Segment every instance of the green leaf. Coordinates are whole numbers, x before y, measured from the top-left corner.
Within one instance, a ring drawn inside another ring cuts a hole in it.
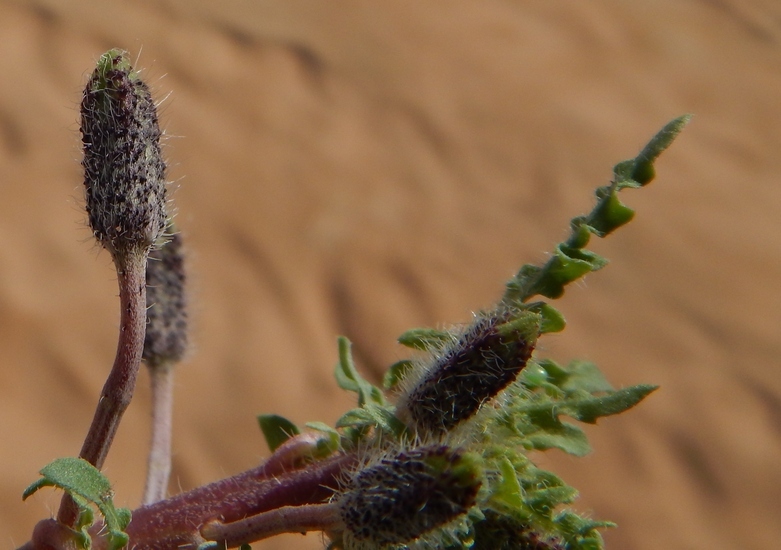
[[[570,238],[556,246],[553,256],[542,267],[525,264],[508,284],[502,302],[506,305],[517,305],[538,294],[553,299],[559,298],[563,294],[565,286],[590,272],[601,268],[608,263],[605,259],[585,249],[591,234],[604,237],[631,220],[635,213],[618,199],[617,192],[626,188],[640,188],[654,178],[654,161],[673,141],[690,119],[691,115],[684,115],[668,123],[642,150],[636,158],[618,163],[614,168],[614,178],[611,184],[597,189],[597,204],[589,215],[573,217]]]
[[[257,415],[258,422],[271,452],[273,452],[281,445],[291,437],[300,433],[300,431],[295,424],[281,416],[272,414]]]
[[[557,529],[567,541],[567,548],[579,550],[601,550],[604,546],[602,538],[597,529],[612,528],[616,526],[613,522],[605,521],[598,521],[582,517],[570,510],[563,510],[554,517],[554,523]]]
[[[578,494],[577,490],[572,487],[567,485],[562,486],[546,487],[531,491],[526,492],[525,504],[533,509],[538,513],[547,514],[561,503],[566,503],[574,501]]]
[[[597,189],[598,203],[587,220],[588,226],[593,233],[602,238],[632,220],[635,214],[634,210],[624,205],[619,199],[617,195],[616,186],[610,186]]]
[[[613,391],[613,388],[595,364],[587,361],[574,360],[565,369],[550,359],[540,359],[537,364],[547,373],[547,379],[553,384],[567,393],[578,391],[593,393]]]
[[[80,525],[84,534],[92,521],[89,504],[95,505],[103,517],[108,531],[108,542],[110,550],[114,550],[124,547],[128,542],[128,536],[124,531],[132,518],[129,509],[115,508],[113,504],[113,491],[107,478],[97,469],[86,461],[79,458],[66,457],[57,459],[43,468],[40,473],[43,477],[29,486],[23,493],[24,500],[43,487],[52,486],[63,490],[70,495],[89,520],[88,526],[83,520]],[[89,540],[87,540],[86,548],[89,548]]]
[[[564,287],[574,281],[593,271],[599,270],[607,264],[607,260],[592,252],[582,249],[573,247],[566,243],[560,243],[556,248],[555,253],[542,268],[528,265],[523,267],[509,287],[517,287],[520,291],[524,301],[535,295],[540,295],[553,299],[559,298],[564,292]]]
[[[325,437],[321,440],[318,441],[317,448],[316,457],[323,457],[328,456],[340,448],[341,444],[341,434],[335,429],[322,422],[309,422],[304,425],[309,428],[323,433]]]
[[[585,433],[578,427],[568,423],[557,421],[556,426],[550,426],[544,430],[540,430],[534,433],[526,435],[526,440],[530,448],[542,451],[555,448],[575,456],[581,457],[589,454],[592,450]]]
[[[607,392],[615,390],[594,363],[586,361],[575,360],[570,363],[567,368],[568,378],[559,386],[566,391],[570,391],[581,390],[590,393]]]
[[[645,185],[651,181],[655,175],[653,165],[656,159],[670,146],[686,125],[690,122],[692,115],[686,114],[673,120],[666,125],[652,138],[635,159],[631,177],[641,185]]]
[[[360,375],[355,367],[351,353],[351,343],[346,337],[338,337],[339,360],[335,370],[335,377],[340,388],[358,393],[358,405],[362,406],[367,403],[373,403],[379,405],[384,405],[387,403],[381,390],[364,379]]]
[[[523,505],[523,494],[521,486],[519,482],[515,468],[508,458],[504,457],[499,462],[500,481],[493,487],[494,491],[491,497],[492,501],[512,511],[519,510]]]
[[[453,336],[448,331],[429,328],[417,328],[406,331],[398,338],[398,342],[407,347],[419,350],[428,351],[438,349],[443,345],[453,340]]]
[[[391,365],[386,372],[383,378],[383,388],[386,390],[393,390],[407,375],[414,367],[414,362],[410,360],[401,360]]]
[[[558,449],[575,456],[584,456],[591,451],[586,435],[579,427],[560,421],[559,416],[566,405],[566,400],[544,400],[534,404],[509,407],[506,416],[511,423],[513,429],[520,438],[520,443],[524,448],[538,450]]]
[[[601,417],[618,414],[633,407],[658,388],[658,386],[646,385],[637,385],[613,392],[603,396],[588,398],[566,404],[567,414],[580,421],[593,424]]]
[[[540,334],[562,332],[566,326],[566,322],[562,314],[556,308],[545,302],[540,301],[528,304],[526,308],[531,311],[537,312],[541,317]]]
[[[399,438],[403,437],[407,430],[406,425],[398,419],[390,408],[383,407],[373,404],[368,404],[364,406],[365,407],[353,409],[344,414],[336,423],[336,428],[346,428],[348,427],[360,429],[367,428],[375,428]]]
[[[513,403],[509,411],[513,414],[521,414],[526,415],[526,422],[536,425],[542,430],[550,430],[554,433],[560,429],[558,417],[563,414],[585,423],[595,423],[598,418],[618,414],[631,408],[659,387],[648,385],[637,385],[599,396],[594,396],[583,391],[573,392],[563,399],[545,400],[524,404],[520,402]],[[530,433],[529,428],[525,428],[521,425],[520,430],[524,433]]]

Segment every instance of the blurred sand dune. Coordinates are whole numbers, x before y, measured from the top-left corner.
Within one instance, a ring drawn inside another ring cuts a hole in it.
[[[606,534],[609,548],[626,550],[775,548],[781,538],[781,293],[781,4],[767,0],[552,3],[497,0],[436,2],[206,1],[117,2],[43,0],[0,2],[0,255],[0,441],[0,547],[19,545],[58,502],[53,491],[22,504],[21,493],[42,466],[57,456],[77,454],[114,351],[118,309],[111,259],[91,242],[82,208],[77,117],[81,88],[98,55],[115,45],[133,52],[162,103],[179,225],[191,251],[195,348],[177,383],[174,490],[185,489],[248,468],[267,454],[253,417],[259,412],[277,412],[298,421],[334,421],[352,402],[332,381],[336,334],[350,336],[363,372],[377,380],[385,366],[405,355],[394,338],[407,328],[463,321],[498,298],[505,280],[524,262],[538,262],[564,232],[569,218],[591,208],[591,189],[608,181],[613,163],[633,156],[652,134],[672,117],[692,111],[696,119],[658,164],[658,182],[624,199],[639,212],[633,224],[593,248],[614,262],[573,289],[559,303],[570,324],[564,335],[548,337],[541,351],[563,362],[578,356],[596,361],[617,386],[648,382],[663,386],[641,408],[589,430],[595,453],[580,461],[555,453],[538,458],[583,492],[577,507],[621,526]],[[106,468],[122,505],[135,506],[140,496],[148,425],[148,393],[143,376]],[[273,539],[257,548],[320,548],[318,536]]]

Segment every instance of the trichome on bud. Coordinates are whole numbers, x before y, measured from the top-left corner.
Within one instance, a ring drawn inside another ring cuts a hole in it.
[[[81,104],[81,128],[84,156],[82,161],[89,223],[97,240],[115,256],[141,251],[146,252],[162,234],[166,223],[166,207],[165,165],[159,143],[161,135],[155,106],[148,87],[131,67],[126,52],[114,49],[102,55],[85,88]]]
[[[481,406],[490,400],[515,380],[531,356],[540,330],[540,316],[527,310],[514,316],[502,314],[477,318],[473,324],[456,340],[442,348],[432,364],[426,370],[419,381],[400,397],[396,414],[421,436],[443,435],[478,412]]]
[[[478,459],[473,455],[443,446],[435,445],[400,452],[358,472],[336,500],[345,529],[343,535],[345,548],[380,548],[408,543],[450,522],[468,511],[475,503],[482,481],[482,474]]]
[[[143,355],[145,362],[152,368],[180,362],[186,351],[188,343],[188,320],[185,288],[186,278],[181,234],[175,231],[175,227],[171,225],[172,234],[169,241],[150,252],[149,259],[146,270],[147,301],[147,319]]]

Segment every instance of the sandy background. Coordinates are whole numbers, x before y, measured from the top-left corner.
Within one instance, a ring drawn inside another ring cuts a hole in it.
[[[82,85],[102,51],[118,45],[136,54],[159,99],[170,93],[162,112],[180,226],[190,247],[195,347],[177,382],[175,486],[187,488],[251,467],[267,453],[253,416],[275,411],[293,419],[334,421],[353,401],[332,382],[336,334],[350,336],[363,372],[377,380],[384,366],[406,355],[394,338],[406,328],[462,321],[500,297],[504,281],[524,262],[538,262],[565,233],[568,218],[591,209],[591,189],[608,181],[613,163],[631,157],[669,118],[693,111],[695,120],[658,164],[658,179],[650,188],[623,196],[639,213],[630,226],[593,248],[614,262],[573,289],[558,304],[570,323],[564,335],[547,337],[541,352],[564,362],[576,356],[595,360],[617,386],[646,382],[663,386],[641,408],[589,431],[596,452],[581,461],[554,452],[540,459],[583,492],[578,508],[621,525],[606,536],[610,548],[631,550],[775,548],[781,535],[781,214],[781,6],[774,0],[527,2],[499,0],[445,1],[126,1],[0,1],[0,442],[0,548],[24,543],[37,519],[48,516],[59,499],[52,491],[21,503],[21,491],[50,459],[77,453],[114,351],[119,308],[110,256],[96,248],[85,225],[79,164],[78,107]],[[106,467],[123,505],[136,506],[142,485],[149,406],[144,375]],[[318,536],[278,538],[257,548],[319,548]]]

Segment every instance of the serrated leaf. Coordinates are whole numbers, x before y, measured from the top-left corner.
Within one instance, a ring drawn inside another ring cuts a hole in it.
[[[603,238],[615,230],[632,220],[635,214],[634,210],[624,205],[618,198],[615,187],[611,186],[610,188],[600,188],[606,190],[605,196],[601,198],[589,217],[588,223],[594,233]]]
[[[578,494],[577,490],[569,486],[565,485],[556,487],[548,487],[526,492],[524,500],[526,504],[539,513],[548,513],[561,504],[570,503],[575,500]]]
[[[608,521],[598,521],[582,517],[570,510],[563,510],[556,515],[554,519],[554,524],[559,532],[563,535],[568,544],[568,548],[583,550],[601,550],[604,545],[602,538],[597,529],[611,528],[617,526],[613,523]]]
[[[658,387],[650,385],[638,385],[613,392],[603,396],[593,397],[566,403],[567,414],[580,421],[593,424],[601,417],[618,414],[635,406]]]
[[[23,493],[24,500],[41,488],[48,486],[59,488],[71,495],[78,506],[89,513],[88,504],[94,504],[102,515],[108,532],[108,542],[110,550],[116,550],[125,546],[128,541],[128,536],[124,531],[131,519],[130,511],[126,509],[116,509],[113,504],[113,491],[107,478],[97,469],[85,460],[79,458],[66,457],[57,459],[43,468],[40,473],[43,477],[29,486]],[[85,532],[88,525],[82,525]]]
[[[381,390],[364,379],[357,371],[352,358],[350,341],[344,337],[338,337],[339,360],[335,370],[335,376],[339,387],[348,391],[352,391],[358,393],[358,405],[362,406],[367,403],[374,403],[380,405],[384,405],[387,403]]]
[[[557,245],[556,252],[537,275],[537,279],[533,283],[527,293],[527,297],[538,294],[551,299],[559,298],[564,292],[565,286],[591,272],[602,268],[607,264],[607,260],[593,252],[569,246],[564,243]]]
[[[273,452],[281,445],[291,437],[300,433],[300,431],[296,425],[287,419],[281,416],[272,414],[257,415],[257,420],[265,438],[269,449]]]
[[[414,367],[413,361],[409,360],[401,360],[391,365],[386,372],[383,378],[383,388],[386,390],[393,390],[406,376]]]
[[[575,360],[571,362],[566,369],[568,376],[559,386],[566,391],[574,391],[581,390],[590,393],[608,392],[615,390],[607,380],[597,366],[593,362]]]
[[[438,349],[447,342],[452,341],[453,337],[448,331],[430,328],[415,328],[407,331],[398,337],[398,342],[407,347],[414,349],[426,351]]]
[[[517,305],[538,294],[553,299],[559,298],[563,294],[565,286],[591,271],[595,271],[606,265],[607,260],[583,248],[588,244],[591,233],[604,237],[633,218],[634,211],[618,199],[617,192],[626,188],[637,188],[649,183],[654,176],[653,162],[672,142],[692,116],[685,115],[670,122],[652,138],[636,158],[618,163],[614,168],[614,178],[611,185],[599,188],[597,192],[598,202],[590,214],[573,218],[570,225],[572,233],[566,241],[557,245],[553,256],[542,266],[524,265],[508,283],[502,302],[508,305]]]
[[[552,426],[534,433],[526,435],[526,441],[530,448],[541,451],[555,448],[572,455],[580,457],[587,455],[592,451],[586,435],[580,428],[571,424],[563,422],[559,422],[557,427]]]
[[[537,364],[546,372],[548,380],[557,387],[569,393],[577,391],[583,391],[591,394],[596,393],[613,391],[613,388],[595,364],[587,361],[572,361],[566,368],[549,359],[540,359]]]
[[[598,418],[621,413],[636,405],[659,386],[637,385],[599,396],[594,396],[582,391],[571,394],[562,399],[534,402],[526,404],[517,403],[512,406],[513,413],[525,415],[528,423],[535,425],[543,431],[551,430],[555,433],[559,428],[558,416],[565,415],[585,423],[595,423]],[[521,427],[522,431],[529,433],[530,429]]]
[[[511,424],[511,428],[518,438],[520,443],[524,448],[542,451],[555,448],[575,456],[583,456],[592,451],[585,434],[579,427],[561,421],[559,417],[562,411],[562,400],[552,399],[527,405],[511,406],[506,416]]]

